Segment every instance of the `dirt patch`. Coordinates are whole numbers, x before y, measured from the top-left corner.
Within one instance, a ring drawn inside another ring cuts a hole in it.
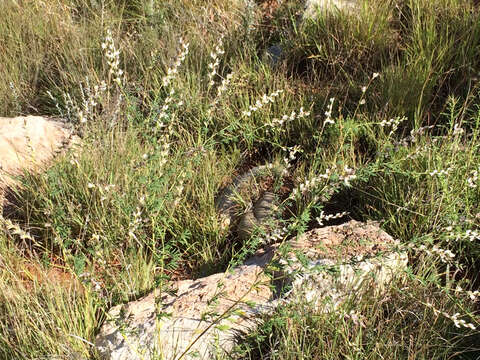
[[[83,293],[85,289],[84,286],[76,276],[64,268],[56,266],[52,266],[47,269],[42,268],[40,265],[32,262],[33,263],[24,263],[19,270],[18,273],[19,280],[24,288],[29,291],[33,291],[39,287],[54,286],[58,286],[66,290],[70,290]]]

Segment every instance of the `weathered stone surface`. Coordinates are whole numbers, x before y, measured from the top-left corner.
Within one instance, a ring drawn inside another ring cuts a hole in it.
[[[326,311],[331,311],[352,293],[358,296],[372,285],[379,291],[398,273],[402,273],[407,261],[406,254],[394,251],[395,241],[375,225],[352,221],[343,225],[314,229],[288,243],[286,251],[279,251],[279,245],[274,245],[259,251],[242,265],[224,273],[215,274],[201,279],[177,281],[169,291],[164,289],[136,302],[117,306],[110,311],[107,322],[103,326],[95,344],[105,359],[117,360],[158,358],[175,359],[184,353],[194,355],[201,359],[212,359],[217,351],[228,351],[233,348],[235,333],[247,331],[254,326],[256,315],[268,313],[280,304],[300,299]],[[279,260],[281,269],[275,271],[275,282],[264,272],[273,258]],[[153,322],[157,316],[156,328]],[[154,296],[157,298],[156,310]],[[287,254],[280,258],[280,253]]]
[[[215,351],[215,347],[225,350],[230,350],[233,344],[231,331],[226,331],[226,327],[238,331],[246,331],[253,325],[252,321],[258,313],[265,311],[263,307],[268,306],[273,293],[270,287],[270,279],[263,272],[263,268],[258,262],[240,266],[231,272],[215,274],[205,278],[193,281],[189,280],[178,282],[175,287],[177,296],[163,293],[159,298],[159,313],[172,314],[171,317],[164,317],[159,320],[158,327],[160,343],[159,352],[167,359],[173,358],[172,353],[179,355],[185,351],[190,354],[196,354],[201,358],[208,359],[212,358],[211,353]],[[221,315],[225,315],[221,320],[217,321]],[[251,307],[246,303],[257,304]]]
[[[321,13],[330,12],[343,11],[351,13],[358,9],[361,5],[361,0],[306,0],[305,11],[302,18],[307,19],[315,18],[319,12]]]
[[[155,294],[157,298],[157,308],[155,307],[154,293],[135,302],[117,306],[111,309],[107,320],[103,326],[96,342],[97,349],[104,358],[117,360],[162,358],[173,359],[185,351],[199,354],[200,358],[210,358],[209,353],[214,349],[212,342],[217,344],[222,348],[233,346],[230,332],[221,330],[225,326],[230,326],[236,330],[247,329],[252,325],[252,321],[260,309],[246,305],[248,301],[266,305],[273,294],[269,286],[270,279],[262,273],[264,263],[238,266],[233,272],[220,273],[196,280],[185,280],[176,282],[171,289],[157,290]],[[227,318],[217,322],[218,315],[228,313]],[[159,318],[155,327],[155,317]]]
[[[386,233],[373,223],[366,224],[355,221],[351,221],[342,225],[313,229],[292,242],[289,263],[284,270],[293,277],[289,300],[299,297],[315,306],[326,306],[326,309],[334,309],[350,295],[360,296],[362,292],[373,288],[377,292],[381,292],[396,274],[402,273],[407,264],[408,260],[406,253],[394,250],[398,244]],[[308,266],[301,266],[298,254],[309,259]]]
[[[98,350],[105,358],[114,359],[150,359],[155,347],[156,319],[155,304],[155,299],[156,291],[143,298],[124,305],[119,305],[114,307],[109,311],[108,316],[102,328],[100,333],[97,337],[96,344]]]
[[[62,123],[50,120],[46,118],[38,116],[24,116],[12,118],[0,117],[0,204],[4,189],[14,183],[12,176],[19,175],[25,170],[35,171],[40,169],[47,161],[51,160],[57,150],[68,143],[72,134]]]

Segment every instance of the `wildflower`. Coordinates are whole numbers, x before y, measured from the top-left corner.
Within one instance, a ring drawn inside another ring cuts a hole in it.
[[[255,105],[250,106],[248,110],[244,111],[242,114],[245,116],[249,117],[255,112],[262,108],[265,104],[272,103],[276,100],[274,99],[280,95],[283,91],[284,90],[277,90],[270,95],[268,96],[265,94],[259,99],[256,100]]]
[[[217,89],[217,93],[216,97],[219,98],[227,89],[230,82],[233,77],[233,73],[229,73],[226,77],[226,78],[222,80],[221,84]]]
[[[472,176],[468,178],[467,179],[467,183],[470,188],[476,188],[477,186],[478,176],[478,172],[479,171],[475,170],[471,172]]]
[[[120,60],[120,51],[116,49],[116,47],[112,35],[111,30],[107,28],[107,34],[101,46],[104,51],[105,56],[109,69],[109,75],[112,75],[114,78],[114,82],[119,86],[121,86],[123,79],[122,74],[123,76],[123,70],[119,68]]]
[[[359,313],[354,310],[352,310],[348,313],[344,313],[344,317],[351,320],[355,325],[360,326],[363,328],[365,328],[366,327],[365,322],[365,317]]]
[[[293,121],[296,119],[301,119],[310,115],[310,112],[305,112],[302,106],[299,110],[298,114],[294,111],[289,115],[283,115],[281,119],[275,118],[270,122],[266,124],[272,128],[270,129],[281,129],[281,126],[285,125],[284,124],[284,123]]]
[[[288,156],[283,159],[284,164],[284,168],[283,173],[284,176],[288,174],[288,169],[292,167],[292,164],[296,157],[296,154],[302,151],[300,147],[297,145],[292,147],[283,149],[284,151],[288,151]]]
[[[139,227],[142,222],[141,216],[142,214],[140,207],[136,207],[136,211],[133,214],[133,219],[130,221],[129,226],[128,235],[130,239],[133,239],[138,241],[137,237],[135,234]]]
[[[71,165],[75,166],[80,167],[80,165],[79,161],[75,158],[74,157],[70,159],[69,162]]]
[[[464,320],[463,319],[459,319],[460,314],[458,313],[453,314],[455,315],[451,315],[445,312],[442,312],[436,309],[433,304],[432,304],[428,302],[423,304],[433,310],[434,314],[438,315],[442,315],[447,318],[451,320],[457,328],[465,327],[466,328],[470,328],[471,330],[475,330],[476,328],[472,323],[468,323]]]
[[[169,86],[171,82],[175,77],[177,73],[179,68],[185,59],[188,54],[189,50],[189,43],[184,43],[183,39],[181,37],[179,41],[181,49],[178,54],[175,62],[173,66],[168,69],[167,70],[167,75],[162,79],[162,83],[164,87],[165,87]]]
[[[477,231],[469,229],[465,233],[465,235],[470,242],[472,242],[477,239],[480,239],[480,233]]]
[[[213,111],[219,102],[222,96],[227,90],[233,77],[233,73],[229,73],[222,81],[220,85],[217,89],[217,93],[215,98],[208,110],[208,114],[209,118],[212,115]],[[250,113],[251,114],[247,116],[249,116],[252,114]]]
[[[210,54],[210,56],[212,60],[212,62],[208,64],[208,68],[212,71],[208,74],[209,82],[209,87],[213,86],[214,84],[214,78],[217,73],[220,62],[219,55],[223,55],[224,51],[222,47],[223,45],[223,36],[221,36],[217,45],[216,46],[215,51]]]
[[[160,136],[158,140],[158,144],[156,148],[158,152],[159,157],[158,162],[158,168],[161,173],[157,176],[162,176],[161,170],[167,162],[170,151],[170,138],[173,133],[173,127],[171,122],[167,129],[167,131]],[[159,122],[157,125],[157,129],[161,129],[165,127],[164,123]]]
[[[47,94],[54,103],[59,115],[64,116],[63,112],[60,107],[60,105],[58,101],[52,94],[49,90],[47,90]]]
[[[316,218],[317,222],[320,226],[323,226],[324,225],[323,220],[328,221],[332,219],[336,219],[341,218],[349,214],[348,212],[341,212],[334,214],[325,215],[324,211],[322,210],[319,217]]]
[[[78,119],[79,123],[83,124],[87,122],[87,120],[86,116],[85,116],[83,111],[78,111],[77,114]]]
[[[175,187],[174,194],[175,195],[174,206],[175,207],[179,204],[181,200],[181,196],[183,192],[184,188],[184,181],[186,177],[185,173],[182,173],[179,178],[178,183]]]
[[[344,185],[348,187],[351,186],[350,181],[354,180],[356,178],[355,171],[354,169],[348,168],[346,165],[344,168],[345,175],[341,175],[340,174],[339,179],[344,182]]]
[[[18,92],[13,82],[11,80],[9,83],[9,86],[11,90],[13,97],[17,103],[19,101],[19,97]]]
[[[324,126],[327,124],[334,124],[334,122],[332,119],[332,113],[333,105],[335,98],[333,98],[333,97],[329,99],[329,104],[325,113],[326,118],[324,122]]]
[[[413,244],[407,244],[406,247],[410,249],[422,252],[424,252],[428,255],[438,255],[441,261],[446,263],[455,258],[455,254],[449,250],[447,249],[442,249],[435,245],[430,248],[429,248],[423,244],[418,247],[417,247]]]
[[[466,293],[472,301],[476,301],[479,297],[480,299],[480,291],[466,291],[462,289],[458,284],[457,286],[454,290],[455,292],[460,293]]]
[[[460,135],[464,133],[464,131],[459,124],[454,124],[454,128],[453,135],[456,136]]]
[[[452,170],[452,169],[450,166],[449,168],[440,170],[436,170],[436,169],[430,172],[429,173],[429,174],[431,177],[436,176],[444,176],[449,174]]]
[[[65,106],[67,113],[65,114],[60,109],[58,102],[53,97],[51,93],[49,93],[50,98],[55,101],[57,109],[61,115],[70,118],[73,114],[77,119],[80,124],[85,124],[90,119],[94,117],[96,112],[96,108],[102,101],[106,87],[106,83],[104,81],[98,85],[90,86],[89,78],[87,76],[84,84],[80,84],[81,105],[80,106],[75,103],[74,102],[69,94],[63,93],[64,106]]]
[[[266,236],[264,240],[264,243],[269,244],[278,242],[285,238],[285,236],[289,231],[288,227],[285,226],[281,228],[273,228]]]
[[[420,128],[416,130],[412,130],[410,133],[410,136],[403,140],[404,144],[409,142],[414,143],[416,142],[419,136],[424,134],[427,130],[433,129],[435,126],[436,125],[432,125],[428,126],[420,127]]]
[[[108,192],[112,189],[115,188],[115,184],[108,184],[110,185],[106,185],[104,188],[104,191],[107,192]]]
[[[380,122],[380,126],[383,127],[391,127],[391,131],[390,132],[388,135],[389,136],[393,135],[396,131],[397,130],[400,123],[406,120],[406,117],[399,118],[401,117],[395,117],[397,118],[392,118],[387,121],[388,120],[383,120]]]
[[[175,90],[172,88],[169,93],[169,94],[165,100],[160,112],[158,119],[159,120],[163,119],[168,117],[168,111],[173,100],[173,97],[175,93]]]
[[[75,105],[70,95],[71,94],[63,93],[62,94],[65,108],[67,112],[66,115],[67,118],[71,118],[73,112],[74,113],[76,114],[77,110]]]
[[[445,227],[445,231],[449,232],[447,236],[447,241],[451,241],[452,239],[456,241],[459,241],[463,239],[467,240],[471,242],[480,239],[480,232],[478,231],[469,229],[464,232],[456,232],[458,233],[453,232],[453,230],[451,226],[446,228]]]
[[[3,222],[6,228],[12,236],[13,235],[17,235],[23,240],[28,240],[33,242],[35,240],[34,239],[30,233],[20,228],[19,224],[15,224],[9,219],[4,219],[0,214],[0,221]]]
[[[300,194],[305,195],[309,192],[318,187],[319,184],[324,181],[329,179],[331,175],[331,169],[327,168],[324,173],[314,177],[310,179],[305,180],[303,183],[299,184],[298,188],[294,188],[290,196],[292,198],[294,198],[297,194],[302,193]]]

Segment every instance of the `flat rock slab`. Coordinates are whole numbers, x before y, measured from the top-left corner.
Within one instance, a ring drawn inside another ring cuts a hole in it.
[[[174,359],[184,352],[195,358],[211,359],[212,342],[218,344],[220,349],[229,349],[233,346],[232,335],[226,328],[245,331],[253,326],[253,318],[263,310],[245,303],[267,304],[272,297],[269,278],[262,273],[263,267],[255,264],[239,266],[231,272],[215,274],[201,279],[176,281],[170,289],[159,289],[140,300],[112,308],[96,340],[96,345],[99,352],[105,359],[125,360],[130,359]],[[217,321],[222,314],[227,315],[222,320]]]
[[[70,130],[66,129],[63,123],[38,116],[23,116],[11,118],[0,117],[0,201],[3,192],[7,186],[14,184],[14,177],[19,175],[26,170],[31,171],[39,171],[48,161],[52,159],[58,149],[64,147],[70,140],[72,134]]]
[[[150,359],[155,350],[156,328],[156,321],[155,300],[157,292],[152,293],[136,301],[133,301],[127,304],[114,307],[109,312],[100,334],[97,338],[96,345],[100,353],[104,354],[106,358],[117,359]]]
[[[327,13],[325,12],[334,13],[339,11],[343,11],[347,13],[352,13],[359,10],[361,8],[362,0],[306,0],[305,10],[303,15],[303,19],[315,19],[318,13]]]
[[[159,289],[140,300],[112,308],[96,340],[97,349],[103,358],[112,360],[155,359],[177,359],[184,355],[183,359],[212,359],[218,353],[232,350],[235,343],[235,335],[247,332],[255,326],[255,320],[259,315],[271,313],[278,305],[300,300],[309,302],[319,310],[332,311],[351,295],[360,296],[366,290],[373,288],[380,292],[398,274],[403,273],[408,260],[406,254],[395,250],[396,242],[376,225],[351,221],[345,224],[312,230],[281,246],[275,245],[261,250],[243,264],[229,271],[194,280],[177,281],[167,289]],[[277,265],[275,271],[270,271],[268,266],[273,259]]]

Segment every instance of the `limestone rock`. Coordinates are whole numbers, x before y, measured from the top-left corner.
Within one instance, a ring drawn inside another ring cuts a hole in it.
[[[407,265],[408,259],[405,252],[395,251],[398,243],[390,236],[373,223],[363,223],[351,221],[341,225],[314,229],[300,236],[296,241],[292,241],[288,264],[283,271],[291,275],[291,289],[288,295],[294,298],[299,297],[315,306],[326,306],[326,310],[333,310],[350,295],[360,296],[365,290],[374,289],[377,293],[383,291],[386,285],[399,273],[401,274]],[[301,266],[300,253],[302,258],[309,258],[307,266]]]
[[[154,350],[155,344],[156,323],[155,300],[156,291],[136,301],[133,301],[127,304],[113,307],[109,312],[106,320],[96,340],[96,346],[98,350],[105,358],[121,360],[132,359],[149,359]]]
[[[14,183],[12,176],[20,175],[24,170],[37,171],[47,162],[52,159],[56,151],[68,143],[72,134],[62,123],[38,116],[19,116],[21,117],[10,118],[0,117],[0,200],[6,187]]]
[[[306,0],[305,11],[303,15],[303,19],[311,19],[316,17],[318,13],[329,12],[335,13],[337,11],[344,11],[348,13],[352,13],[356,10],[358,10],[361,5],[361,0]]]
[[[160,291],[160,289],[146,297],[135,302],[116,306],[109,311],[108,317],[96,340],[97,349],[104,359],[123,360],[173,359],[185,351],[190,354],[198,354],[200,358],[209,359],[211,351],[215,351],[214,344],[224,349],[230,348],[233,344],[230,331],[224,331],[225,327],[247,330],[252,325],[252,321],[262,309],[249,306],[245,302],[254,302],[258,304],[267,304],[272,295],[268,277],[262,273],[263,267],[256,264],[238,266],[233,272],[215,274],[198,280],[185,280],[176,282],[171,289]],[[225,319],[217,322],[218,314],[229,313]],[[154,295],[158,304],[156,309]]]
[[[159,299],[159,308],[160,314],[172,314],[161,318],[158,323],[159,343],[159,353],[166,359],[173,359],[173,354],[178,356],[184,352],[193,356],[197,356],[201,359],[212,359],[216,351],[230,351],[234,343],[232,336],[232,331],[246,331],[253,326],[253,321],[257,314],[264,312],[273,294],[270,284],[270,279],[263,272],[263,268],[257,261],[249,265],[243,265],[230,272],[215,274],[195,281],[189,280],[178,282],[174,288],[176,295],[162,293]]]
[[[403,272],[407,262],[406,253],[394,251],[395,241],[375,224],[352,221],[345,224],[312,230],[286,244],[287,249],[280,251],[280,245],[274,245],[259,251],[242,265],[224,273],[220,273],[196,280],[176,281],[170,289],[160,289],[139,301],[114,307],[109,313],[108,319],[97,338],[96,346],[103,358],[112,360],[155,359],[176,359],[184,353],[200,359],[213,359],[217,352],[230,351],[235,343],[235,334],[246,332],[254,326],[257,315],[269,313],[280,304],[298,300],[307,301],[320,310],[332,311],[352,293],[359,297],[364,290],[373,287],[380,292],[396,274]],[[279,265],[274,274],[275,281],[264,272],[274,257]]]

